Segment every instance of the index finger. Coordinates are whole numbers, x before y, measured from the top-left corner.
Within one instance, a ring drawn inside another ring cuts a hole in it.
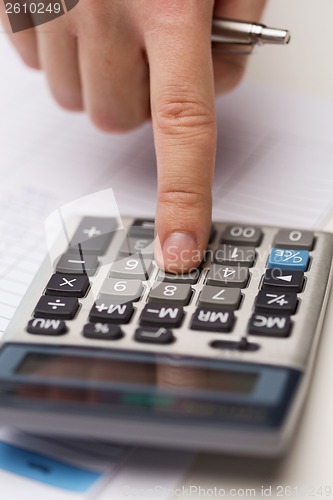
[[[150,69],[152,119],[156,151],[158,172],[158,206],[156,220],[156,224],[161,250],[155,248],[155,255],[159,266],[171,271],[184,271],[198,266],[203,256],[209,236],[211,223],[211,192],[216,146],[216,125],[214,103],[214,82],[211,49],[211,26],[214,1],[210,0],[176,0],[169,2],[159,2],[159,10],[151,14],[149,31],[145,33],[145,40]]]

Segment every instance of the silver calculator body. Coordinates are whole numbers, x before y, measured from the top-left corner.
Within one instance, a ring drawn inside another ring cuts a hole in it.
[[[257,455],[277,456],[286,450],[296,429],[309,385],[332,279],[333,234],[228,223],[214,223],[208,256],[197,272],[179,278],[162,274],[153,261],[153,222],[124,217],[122,229],[113,228],[108,219],[94,221],[87,217],[70,222],[71,249],[55,263],[47,258],[34,279],[5,335],[0,352],[0,422],[28,431],[134,443],[145,445],[176,447]],[[82,279],[86,283],[76,296],[72,289]],[[72,319],[64,319],[66,306],[72,307]],[[87,267],[80,272],[78,262],[86,260]],[[83,243],[78,240],[79,233],[87,235]],[[103,250],[94,250],[94,241],[98,243]]]

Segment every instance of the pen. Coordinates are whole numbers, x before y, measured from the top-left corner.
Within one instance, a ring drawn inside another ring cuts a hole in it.
[[[289,43],[290,39],[290,32],[287,30],[268,27],[262,24],[214,17],[213,19],[212,32],[212,42],[223,47],[227,45],[232,45],[251,46],[265,44],[279,44],[284,45]]]

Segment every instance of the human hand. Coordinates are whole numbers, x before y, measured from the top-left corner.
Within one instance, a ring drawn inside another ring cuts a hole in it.
[[[86,110],[95,124],[103,130],[115,132],[126,131],[139,125],[151,116],[153,126],[158,170],[158,205],[156,222],[159,244],[155,251],[157,263],[169,271],[185,271],[199,265],[209,238],[211,218],[211,193],[216,147],[216,126],[214,104],[214,93],[228,91],[236,85],[242,76],[245,68],[245,57],[228,54],[211,54],[211,26],[213,14],[222,17],[259,21],[266,0],[120,0],[80,0],[79,4],[70,12],[43,26],[10,35],[16,48],[25,62],[31,67],[44,69],[51,91],[59,104],[69,110]],[[2,1],[0,11],[5,26],[10,30]]]

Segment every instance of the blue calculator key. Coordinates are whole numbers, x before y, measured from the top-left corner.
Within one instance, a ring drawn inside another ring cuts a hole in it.
[[[309,259],[309,251],[305,250],[290,249],[272,248],[268,261],[268,268],[277,268],[285,270],[293,270],[306,271],[308,267]]]

